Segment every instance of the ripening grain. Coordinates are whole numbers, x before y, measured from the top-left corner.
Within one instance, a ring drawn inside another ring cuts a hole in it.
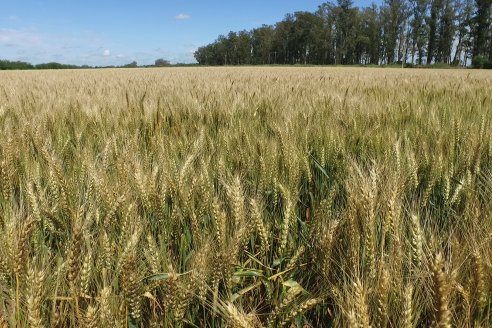
[[[181,68],[156,69],[0,72],[0,327],[303,327],[492,327],[492,75],[491,71],[328,68]]]

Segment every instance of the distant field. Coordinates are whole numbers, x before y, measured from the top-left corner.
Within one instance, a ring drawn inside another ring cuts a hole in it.
[[[469,70],[313,68],[187,68],[0,72],[0,327],[466,327],[492,327],[492,72]]]

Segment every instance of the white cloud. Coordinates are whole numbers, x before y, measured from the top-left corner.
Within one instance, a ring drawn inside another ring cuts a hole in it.
[[[179,15],[175,16],[175,19],[178,20],[187,20],[191,18],[191,16],[187,14],[180,13]]]
[[[28,47],[37,46],[42,43],[42,37],[38,34],[33,32],[21,30],[12,29],[0,28],[0,45],[9,46],[15,46]]]
[[[120,48],[109,40],[102,38],[91,32],[86,32],[81,35],[63,34],[48,34],[39,30],[23,28],[0,28],[0,57],[10,60],[20,60],[30,62],[35,64],[55,61],[63,63],[81,65],[124,65],[135,59],[141,65],[153,64],[156,58],[164,58],[174,63],[180,62],[189,63],[195,62],[193,55],[196,45],[191,43],[184,45],[178,50],[168,50],[160,48],[152,49],[144,49],[140,51],[124,48]]]

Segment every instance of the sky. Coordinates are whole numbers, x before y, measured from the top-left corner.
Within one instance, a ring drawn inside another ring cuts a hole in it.
[[[143,0],[137,1],[117,0],[0,0],[0,59],[28,61],[34,64],[54,61],[66,64],[86,65],[122,65],[135,61],[140,65],[154,64],[155,59],[163,58],[175,63],[195,63],[193,52],[200,46],[213,42],[219,34],[226,34],[230,31],[248,30],[266,24],[273,24],[283,18],[285,14],[297,11],[314,11],[324,0],[231,0],[227,1],[179,0]]]

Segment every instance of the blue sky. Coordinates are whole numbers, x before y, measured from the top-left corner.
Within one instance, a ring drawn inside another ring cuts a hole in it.
[[[274,23],[282,19],[286,13],[298,11],[314,11],[323,0],[237,0],[223,1],[177,0],[173,1],[161,0],[136,1],[122,0],[87,0],[83,1],[69,0],[0,0],[0,59],[21,60],[36,63],[55,61],[68,64],[109,65],[119,65],[128,63],[134,60],[141,64],[152,64],[156,58],[164,58],[174,62],[194,62],[193,53],[196,48],[211,42],[220,34],[225,34],[231,30],[236,31]]]

